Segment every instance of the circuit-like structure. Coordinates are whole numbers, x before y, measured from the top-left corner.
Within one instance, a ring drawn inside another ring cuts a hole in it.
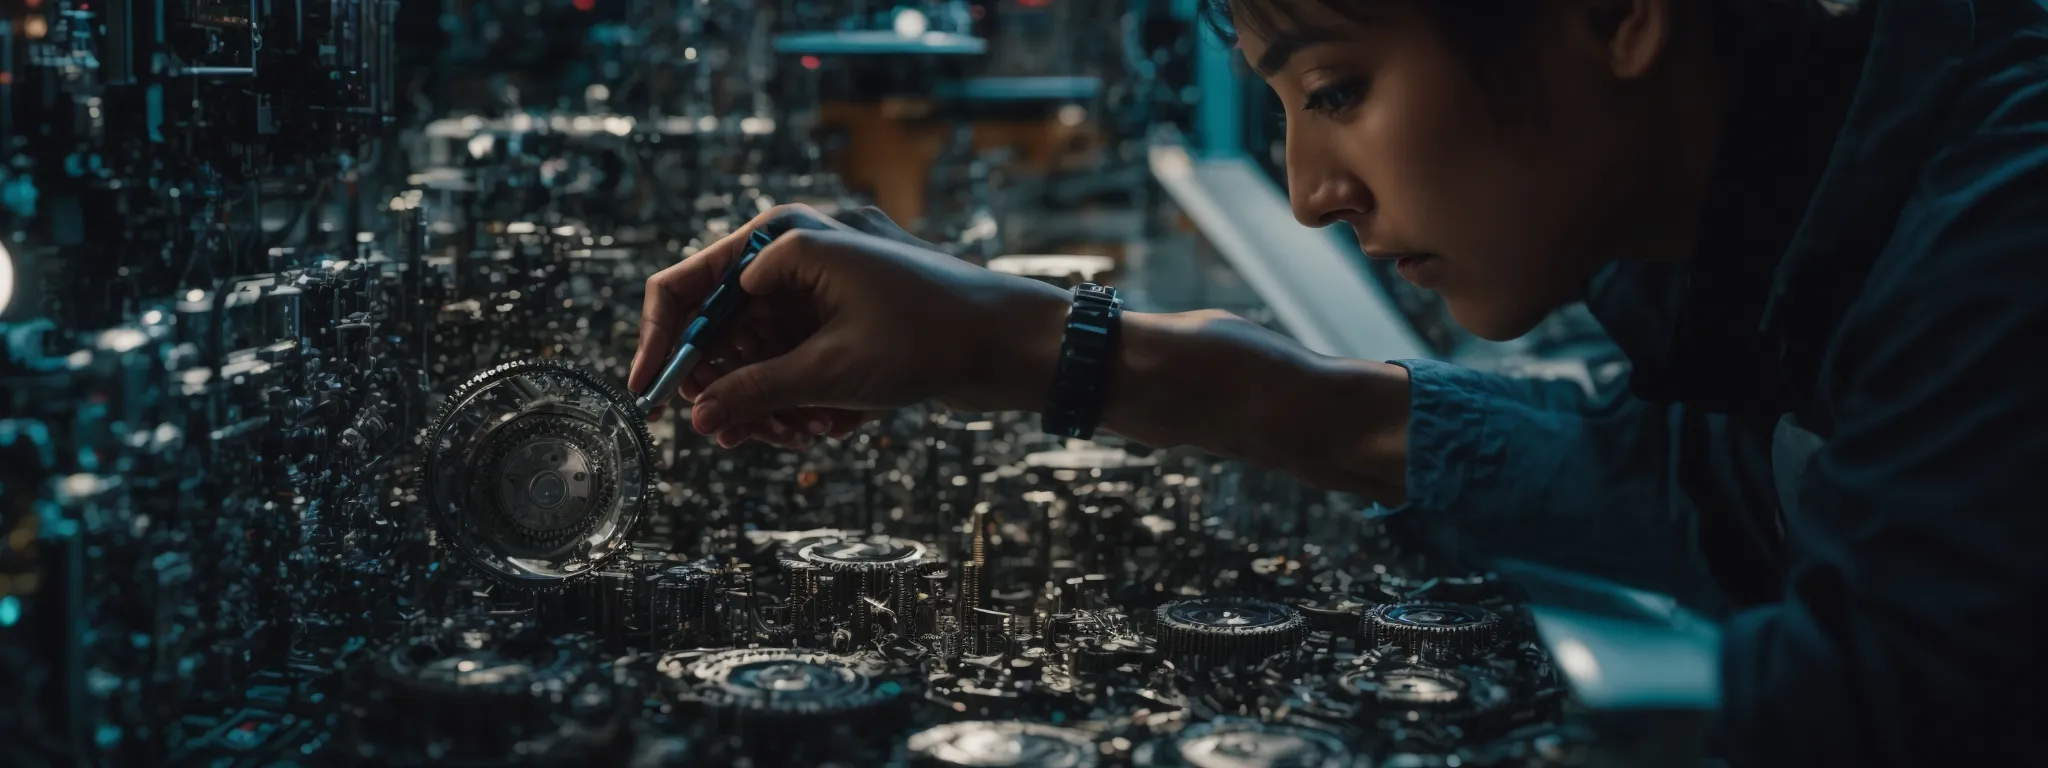
[[[673,412],[648,422],[623,387],[648,277],[774,206],[799,202],[836,216],[878,201],[934,246],[977,264],[1000,254],[1075,253],[1005,266],[1059,284],[1096,269],[1139,269],[1138,253],[1180,219],[1133,167],[1167,126],[1189,127],[1196,22],[1178,2],[754,2],[747,0],[24,0],[0,22],[0,765],[391,765],[1444,766],[1572,764],[1585,740],[1510,588],[1413,551],[1358,502],[1210,456],[1047,438],[1030,417],[912,408],[803,452],[716,449]]]

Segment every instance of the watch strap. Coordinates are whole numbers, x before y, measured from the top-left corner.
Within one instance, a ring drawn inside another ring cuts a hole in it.
[[[1075,439],[1091,439],[1098,424],[1105,403],[1107,385],[1120,338],[1122,302],[1114,288],[1086,282],[1072,289],[1073,296],[1064,331],[1057,370],[1041,425],[1045,432]]]

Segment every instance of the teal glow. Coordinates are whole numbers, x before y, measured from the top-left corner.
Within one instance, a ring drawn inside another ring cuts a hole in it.
[[[20,602],[17,597],[10,595],[0,599],[0,627],[9,627],[14,625],[19,621],[22,610]]]
[[[885,682],[877,686],[877,692],[882,695],[887,696],[893,696],[901,692],[902,688],[898,683],[892,682]]]

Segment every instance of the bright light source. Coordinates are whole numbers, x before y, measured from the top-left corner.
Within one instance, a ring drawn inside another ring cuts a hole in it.
[[[3,242],[0,242],[0,316],[4,314],[11,303],[15,281],[15,270],[11,254]]]
[[[902,37],[911,38],[918,37],[929,31],[929,20],[921,11],[911,8],[898,8],[893,20],[893,27],[895,32]]]

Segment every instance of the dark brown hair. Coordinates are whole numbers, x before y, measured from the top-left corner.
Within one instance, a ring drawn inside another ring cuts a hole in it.
[[[1528,24],[1542,11],[1543,3],[1537,0],[1414,0],[1452,47],[1483,80],[1493,81],[1502,69],[1501,65],[1524,44]],[[1225,41],[1234,42],[1239,28],[1250,29],[1262,35],[1304,25],[1304,8],[1321,7],[1345,17],[1364,21],[1370,8],[1386,4],[1389,0],[1208,0],[1203,0],[1202,17]]]

